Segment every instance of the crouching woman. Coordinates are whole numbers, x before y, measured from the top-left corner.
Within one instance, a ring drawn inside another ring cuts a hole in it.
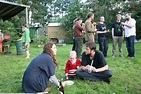
[[[43,53],[42,53],[33,59],[29,65],[28,66],[23,76],[22,84],[22,88],[25,93],[31,93],[44,92],[48,92],[48,86],[49,80],[53,83],[58,87],[60,87],[59,81],[58,80],[55,75],[55,69],[57,65],[58,67],[58,64],[55,57],[57,51],[56,46],[54,43],[48,43],[44,46],[43,51]]]

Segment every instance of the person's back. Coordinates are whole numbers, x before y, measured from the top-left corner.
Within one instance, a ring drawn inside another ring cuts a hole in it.
[[[24,74],[23,78],[22,87],[24,92],[31,93],[36,92],[40,92],[44,91],[48,84],[48,83],[50,76],[54,75],[55,73],[54,68],[55,70],[55,64],[54,64],[52,59],[50,55],[45,53],[43,53],[37,56],[37,57],[33,59],[27,68]],[[51,70],[49,73],[48,70]]]
[[[22,36],[22,42],[30,42],[31,41],[30,38],[30,32],[28,28],[25,28],[25,29]]]
[[[29,50],[30,48],[30,34],[29,36],[30,32],[29,29],[28,29],[26,24],[23,24],[22,27],[22,33],[23,31],[22,37],[22,41],[24,45],[26,53],[26,58],[29,58],[30,54]]]

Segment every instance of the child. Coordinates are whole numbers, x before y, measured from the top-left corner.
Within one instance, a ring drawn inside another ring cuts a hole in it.
[[[66,79],[74,78],[76,74],[76,70],[81,66],[81,62],[77,57],[76,59],[77,56],[75,51],[71,51],[70,54],[70,58],[67,62],[66,64],[65,73]]]

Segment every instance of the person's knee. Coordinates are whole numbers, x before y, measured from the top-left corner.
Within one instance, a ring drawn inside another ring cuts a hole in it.
[[[109,70],[109,74],[108,72],[110,78],[111,77],[112,77],[113,74],[112,71]]]
[[[76,73],[76,75],[79,75],[80,74],[80,70],[77,70]]]
[[[105,73],[105,75],[109,76],[107,77],[112,77],[113,73],[112,75],[112,71],[108,70],[107,70],[103,73]]]

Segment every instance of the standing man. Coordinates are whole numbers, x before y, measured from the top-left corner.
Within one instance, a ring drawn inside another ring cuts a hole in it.
[[[29,58],[30,54],[29,52],[30,46],[30,33],[29,29],[28,29],[26,24],[23,24],[22,27],[22,33],[23,31],[22,38],[22,42],[24,43],[26,54],[26,58]]]
[[[107,58],[108,44],[108,40],[106,36],[106,34],[108,31],[105,23],[103,22],[105,22],[105,18],[102,16],[101,15],[100,20],[99,24],[95,27],[97,28],[98,40],[99,46],[99,50],[102,51],[102,52],[105,58],[106,56]]]
[[[112,73],[108,68],[107,62],[106,62],[104,57],[101,51],[96,50],[96,46],[95,42],[86,42],[86,48],[84,53],[83,51],[82,58],[82,65],[81,69],[76,71],[76,75],[81,78],[86,80],[95,81],[104,81],[108,83],[111,81],[109,79],[112,75]]]
[[[126,44],[127,49],[128,53],[128,56],[126,57],[133,58],[134,58],[135,54],[134,56],[135,52],[134,47],[134,42],[136,34],[136,23],[135,19],[131,18],[131,13],[128,13],[124,16],[126,16],[126,22],[121,24],[124,25],[125,34]]]
[[[123,26],[121,24],[121,14],[117,14],[116,17],[116,23],[115,21],[112,25],[112,32],[113,44],[112,57],[115,57],[116,53],[116,46],[118,42],[119,53],[119,56],[122,57],[123,57],[122,50],[122,45],[124,37]]]
[[[82,18],[78,18],[76,21],[75,25],[74,26],[74,31],[75,45],[75,50],[77,54],[77,57],[80,58],[81,56],[82,49],[83,41],[83,36],[85,31],[84,26],[81,26],[82,22]]]
[[[95,28],[91,21],[94,19],[94,14],[91,12],[90,11],[87,15],[87,20],[85,22],[86,36],[86,41],[90,41],[94,42],[94,38]]]
[[[76,50],[75,49],[75,39],[73,35],[73,42],[72,51]],[[74,27],[76,23],[76,20],[79,18],[76,18],[73,22],[73,27],[72,28],[74,33]]]

